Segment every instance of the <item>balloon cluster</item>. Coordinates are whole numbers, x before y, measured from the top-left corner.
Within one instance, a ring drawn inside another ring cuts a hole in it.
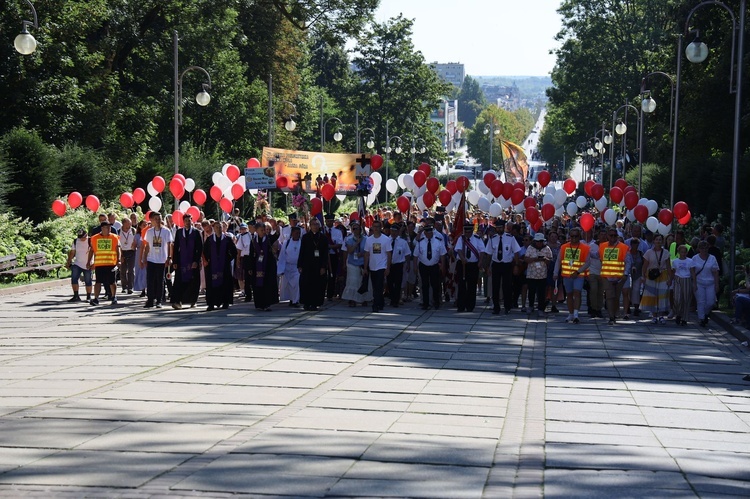
[[[54,214],[60,217],[65,215],[68,207],[74,210],[81,206],[84,202],[83,196],[78,191],[72,191],[67,197],[67,207],[65,202],[59,199],[54,200],[52,203],[51,208]],[[92,194],[85,197],[85,203],[86,208],[95,213],[100,207],[100,202],[97,196]]]
[[[245,177],[241,175],[240,169],[235,165],[228,163],[223,165],[221,172],[215,172],[212,176],[212,186],[209,190],[209,194],[212,199],[217,202],[222,210],[227,213],[231,213],[234,205],[234,201],[241,198],[244,194],[246,189],[246,181]],[[257,167],[261,167],[257,159],[252,158],[248,162],[248,167],[251,167],[250,162],[257,163]]]
[[[390,179],[386,184],[386,188],[391,194],[395,194],[400,187],[404,192],[396,199],[398,210],[405,214],[414,202],[421,211],[431,207],[438,201],[448,212],[457,207],[464,192],[468,190],[470,183],[467,177],[461,176],[454,180],[449,180],[443,187],[437,178],[431,176],[432,170],[429,164],[423,163],[415,170],[399,175],[398,180]]]

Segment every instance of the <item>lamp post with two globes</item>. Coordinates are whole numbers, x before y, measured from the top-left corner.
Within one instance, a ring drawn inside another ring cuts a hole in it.
[[[621,153],[623,164],[623,170],[622,175],[624,179],[625,173],[626,139],[625,135],[627,131],[627,127],[626,123],[627,119],[627,110],[631,109],[635,111],[637,117],[640,112],[636,107],[626,102],[625,104],[614,111],[613,116],[612,127],[616,134],[622,136],[621,147]],[[613,183],[614,155],[614,145],[610,149],[610,177],[609,188],[612,189]],[[621,120],[618,123],[618,114],[624,109],[626,112],[625,117],[625,121]],[[640,131],[637,134],[637,148],[641,148],[638,142],[640,139]],[[640,128],[640,120],[637,120],[638,126]]]
[[[673,77],[661,71],[656,71],[648,74],[643,77],[640,91],[641,101],[640,147],[639,152],[639,172],[638,189],[639,197],[641,194],[642,172],[642,164],[645,147],[645,143],[643,135],[645,132],[645,115],[653,113],[656,110],[657,102],[653,99],[651,91],[647,87],[647,83],[650,77],[655,76],[662,76],[669,80],[671,89],[670,94],[670,129],[673,133],[672,154],[670,207],[674,205],[674,182],[676,167],[676,150],[678,126],[677,120],[678,116],[674,104],[675,89]]]
[[[483,131],[484,135],[488,135],[490,143],[490,162],[489,169],[493,171],[493,147],[495,140],[495,136],[499,135],[500,131],[499,128],[495,128],[496,124],[493,116],[490,120],[490,123],[486,124]],[[504,164],[503,169],[504,171]]]

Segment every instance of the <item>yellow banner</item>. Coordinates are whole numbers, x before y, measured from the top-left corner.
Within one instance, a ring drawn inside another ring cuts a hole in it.
[[[312,192],[319,190],[324,184],[332,184],[337,194],[352,194],[360,180],[371,175],[370,155],[365,155],[286,150],[266,147],[262,151],[261,168],[274,168],[277,179],[282,177],[286,178],[286,186],[292,190],[296,190],[299,186],[303,191]]]

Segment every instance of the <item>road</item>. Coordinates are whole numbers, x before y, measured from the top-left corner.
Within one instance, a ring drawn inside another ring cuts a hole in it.
[[[586,319],[577,327],[564,323],[560,314],[534,321],[515,310],[510,316],[493,316],[485,305],[466,315],[447,308],[425,312],[412,303],[380,313],[330,302],[317,314],[277,305],[271,313],[257,312],[244,302],[224,311],[142,309],[143,299],[125,295],[117,308],[66,303],[69,292],[64,284],[52,289],[0,297],[0,497],[225,497],[236,493],[246,497],[539,497],[750,496],[750,385],[741,379],[750,369],[749,351],[711,322],[711,328],[663,326],[629,320],[610,328],[603,321]]]

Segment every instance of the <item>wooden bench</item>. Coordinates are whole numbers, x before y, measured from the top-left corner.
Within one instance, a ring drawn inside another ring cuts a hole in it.
[[[26,255],[26,271],[30,273],[33,272],[39,272],[47,274],[51,271],[56,271],[57,276],[59,279],[59,271],[62,266],[61,264],[53,264],[47,263],[47,255],[43,252],[39,252]]]
[[[0,258],[0,276],[7,277],[11,279],[17,275],[29,272],[33,270],[27,266],[25,267],[18,267],[18,260],[16,254],[11,254]]]

